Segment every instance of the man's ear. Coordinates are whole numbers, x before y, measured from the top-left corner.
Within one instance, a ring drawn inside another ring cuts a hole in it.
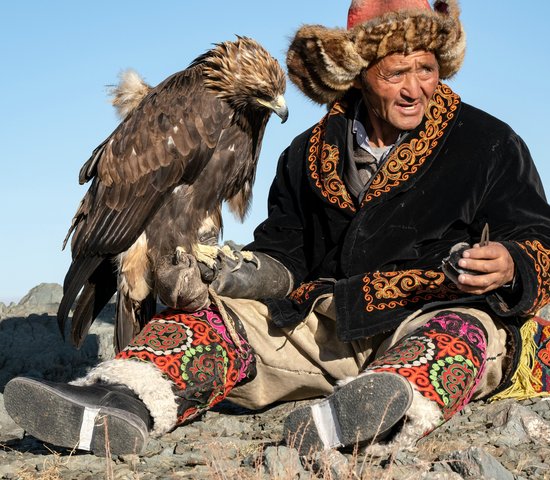
[[[359,74],[353,81],[352,86],[357,89],[361,90],[362,86],[361,80]]]

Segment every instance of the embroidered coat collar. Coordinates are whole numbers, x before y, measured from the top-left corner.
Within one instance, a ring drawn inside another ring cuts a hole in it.
[[[452,124],[460,104],[460,97],[444,84],[440,83],[428,105],[425,115],[420,125],[388,156],[370,184],[361,204],[360,208],[370,203],[374,203],[386,195],[391,195],[409,187],[422,175],[436,155],[444,135]],[[309,179],[314,189],[321,198],[332,205],[351,214],[355,213],[357,209],[343,179],[344,157],[347,153],[346,134],[348,110],[355,109],[355,105],[349,106],[344,101],[334,103],[329,111],[313,129],[309,141],[307,158]]]

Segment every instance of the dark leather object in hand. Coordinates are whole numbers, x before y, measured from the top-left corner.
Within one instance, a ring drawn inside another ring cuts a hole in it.
[[[471,248],[470,243],[462,242],[453,246],[450,251],[448,256],[443,259],[441,267],[446,276],[455,283],[459,283],[457,277],[461,274],[478,275],[483,273],[481,272],[460,267],[459,267],[458,263],[462,256],[464,251]],[[488,224],[485,224],[479,244],[481,247],[486,246],[489,242],[489,229]]]
[[[460,274],[478,275],[480,272],[459,267],[458,263],[462,256],[463,252],[472,247],[467,243],[463,242],[453,246],[450,251],[449,255],[443,259],[441,267],[446,276],[455,283],[458,283],[458,278]]]

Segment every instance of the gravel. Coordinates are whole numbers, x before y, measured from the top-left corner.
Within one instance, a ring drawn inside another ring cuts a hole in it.
[[[503,480],[550,479],[550,402],[545,399],[530,399],[519,402],[508,400],[493,403],[475,402],[409,449],[396,449],[381,457],[376,457],[360,448],[349,451],[327,451],[310,458],[300,458],[296,450],[282,442],[282,421],[291,410],[308,402],[292,402],[276,405],[263,411],[247,411],[225,402],[193,422],[150,442],[144,454],[101,458],[82,452],[75,452],[49,445],[27,436],[6,414],[0,394],[0,479],[91,479],[126,479],[130,480],[187,479],[201,480],[222,479],[328,479],[333,480],[356,479],[427,480],[494,479]],[[0,392],[8,380],[18,374],[31,372],[38,377],[60,380],[73,378],[97,362],[112,357],[112,304],[94,325],[83,348],[77,352],[58,335],[53,308],[55,304],[51,284],[44,284],[28,294],[33,304],[2,306],[0,320]]]

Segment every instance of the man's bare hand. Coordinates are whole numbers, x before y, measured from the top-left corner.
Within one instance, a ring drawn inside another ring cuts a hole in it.
[[[477,295],[486,293],[501,287],[512,282],[514,277],[515,269],[514,262],[509,252],[502,244],[495,242],[489,242],[489,244],[482,247],[477,243],[471,248],[464,251],[461,258],[458,263],[459,267],[480,272],[480,275],[471,275],[463,273],[459,275],[457,285],[460,290],[468,293]]]

